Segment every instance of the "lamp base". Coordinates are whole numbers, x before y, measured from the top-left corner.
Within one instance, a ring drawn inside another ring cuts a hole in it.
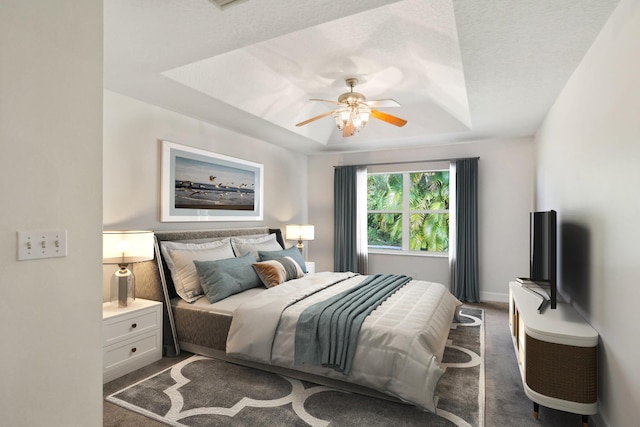
[[[119,264],[120,269],[116,271],[112,277],[110,287],[110,301],[112,306],[122,307],[126,307],[132,303],[135,299],[135,279],[133,273],[127,268],[127,264]]]

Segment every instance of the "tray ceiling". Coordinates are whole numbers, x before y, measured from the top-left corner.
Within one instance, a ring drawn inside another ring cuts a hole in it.
[[[335,1],[243,0],[218,8],[207,0],[180,0],[160,2],[149,0],[111,0],[105,3],[105,88],[159,106],[301,152],[354,151],[467,141],[493,137],[515,137],[532,135],[617,4],[619,0],[494,0],[490,1],[413,0],[396,1],[374,0],[341,2],[338,8]],[[330,116],[299,128],[294,124],[332,109],[331,104],[309,101],[310,97],[334,100],[347,89],[344,80],[350,76],[360,79],[356,89],[369,99],[392,98],[402,104],[400,108],[380,109],[409,121],[402,129],[373,119],[359,134],[343,139]]]

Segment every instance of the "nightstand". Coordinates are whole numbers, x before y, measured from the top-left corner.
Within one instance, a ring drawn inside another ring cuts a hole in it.
[[[108,302],[103,304],[103,384],[162,358],[162,306],[160,302],[141,299],[138,298],[127,307],[120,308]]]
[[[307,274],[311,274],[315,273],[315,262],[306,261],[305,263],[307,271]]]

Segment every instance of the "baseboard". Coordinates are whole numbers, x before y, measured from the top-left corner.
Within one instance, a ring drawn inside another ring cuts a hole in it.
[[[480,292],[480,300],[484,302],[485,301],[500,302],[509,302],[508,295],[508,293],[486,292]]]
[[[590,425],[594,425],[596,427],[608,427],[608,425],[599,413],[589,417],[590,422],[589,423]]]

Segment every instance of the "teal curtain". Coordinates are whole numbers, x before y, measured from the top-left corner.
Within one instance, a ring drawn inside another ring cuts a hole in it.
[[[349,271],[367,274],[368,255],[367,250],[366,205],[366,167],[358,166],[341,166],[335,167],[334,174],[334,270],[340,272]]]
[[[479,302],[478,236],[478,158],[459,160],[455,161],[456,178],[456,217],[455,221],[456,233],[456,243],[453,267],[453,293],[459,300],[469,302]]]

